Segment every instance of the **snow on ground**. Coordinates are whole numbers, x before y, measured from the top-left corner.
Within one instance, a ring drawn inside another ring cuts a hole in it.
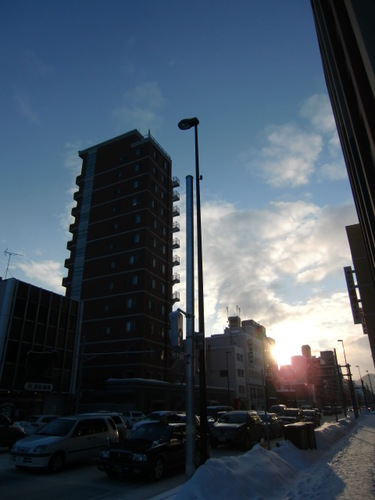
[[[362,500],[375,499],[375,481],[373,475],[375,460],[375,413],[361,415],[356,421],[352,415],[333,423],[325,423],[315,431],[317,449],[300,450],[289,441],[280,441],[280,446],[270,451],[257,444],[250,452],[237,456],[230,456],[217,459],[210,459],[196,471],[192,478],[179,488],[156,498],[165,500],[248,499],[296,500],[304,498],[325,500],[358,498]]]

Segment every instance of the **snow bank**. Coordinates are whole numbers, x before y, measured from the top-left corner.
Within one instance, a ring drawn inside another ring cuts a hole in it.
[[[240,456],[229,456],[218,459],[210,459],[195,472],[194,476],[176,491],[158,497],[158,499],[183,500],[205,500],[210,498],[221,499],[235,498],[240,499],[250,498],[254,499],[279,498],[285,498],[287,493],[292,487],[298,475],[324,459],[324,455],[343,445],[343,439],[349,439],[352,428],[357,424],[354,419],[349,417],[334,423],[325,423],[315,431],[317,449],[300,450],[289,441],[280,441],[279,445],[270,451],[258,445],[248,452]]]

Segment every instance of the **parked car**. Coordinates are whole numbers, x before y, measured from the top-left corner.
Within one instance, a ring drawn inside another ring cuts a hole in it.
[[[215,421],[225,413],[229,411],[233,411],[233,407],[229,406],[221,405],[218,405],[214,406],[208,406],[207,409],[207,417],[212,417]]]
[[[288,409],[286,408],[288,407],[284,404],[274,404],[276,405],[272,405],[269,410],[271,414],[272,413],[275,413],[280,416],[283,414],[284,410]]]
[[[57,472],[67,463],[92,459],[97,457],[100,451],[107,445],[107,441],[119,442],[119,434],[116,426],[111,417],[106,415],[98,416],[74,415],[54,419],[33,434],[16,442],[10,450],[11,463],[20,468],[47,468],[52,472]]]
[[[264,432],[264,425],[261,419],[255,411],[229,411],[210,427],[210,441],[212,446],[215,447],[221,444],[225,444],[234,446],[238,446],[246,450],[251,449],[253,445],[261,440]]]
[[[122,439],[126,439],[128,434],[127,426],[123,418],[121,413],[106,411],[97,411],[99,412],[87,413],[82,414],[80,415],[91,416],[97,416],[97,415],[101,416],[106,415],[111,417],[117,428],[119,433],[119,438]]]
[[[133,425],[137,422],[146,418],[145,414],[143,412],[134,410],[131,410],[123,412],[123,418],[128,428],[128,429],[132,429]]]
[[[284,423],[284,425],[293,423],[305,420],[305,417],[303,411],[299,408],[287,408],[280,417]]]
[[[163,410],[158,411],[154,411],[147,415],[145,419],[139,421],[134,424],[132,429],[133,431],[140,426],[148,423],[156,421],[166,423],[173,423],[184,422],[186,419],[186,413],[184,412],[173,411]]]
[[[271,439],[284,436],[284,426],[283,422],[279,416],[275,413],[271,413],[262,411],[257,412],[263,422],[265,427],[265,431],[268,431],[268,437]]]
[[[16,441],[25,437],[26,433],[24,429],[20,426],[16,424],[12,423],[11,419],[5,415],[0,414],[0,447],[6,447],[10,449]]]
[[[34,414],[27,417],[23,420],[15,422],[15,424],[21,426],[25,431],[27,436],[28,435],[32,434],[37,430],[47,423],[53,420],[58,417],[58,415],[48,414]]]
[[[126,441],[118,444],[114,444],[100,452],[97,466],[99,470],[106,472],[109,477],[132,474],[144,474],[154,480],[160,480],[164,474],[165,470],[170,468],[184,465],[186,458],[185,450],[186,446],[186,425],[182,423],[165,423],[156,421],[146,423],[134,430]],[[197,435],[196,450],[196,466],[200,465],[199,439]]]
[[[320,418],[320,414],[317,410],[313,409],[304,409],[302,410],[305,416],[305,421],[309,422],[313,422],[315,428],[319,426],[320,426],[321,422]]]

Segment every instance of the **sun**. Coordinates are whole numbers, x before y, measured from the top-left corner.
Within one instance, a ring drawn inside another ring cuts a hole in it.
[[[272,352],[274,358],[277,362],[279,367],[285,365],[290,365],[291,363],[291,356],[295,355],[290,353],[290,347],[291,346],[280,343],[281,344],[277,344],[273,347]]]

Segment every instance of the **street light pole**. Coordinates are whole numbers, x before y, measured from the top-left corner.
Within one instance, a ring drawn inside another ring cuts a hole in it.
[[[199,325],[199,370],[200,392],[200,420],[202,447],[202,462],[204,463],[209,456],[208,437],[206,381],[206,363],[205,332],[204,309],[203,276],[202,239],[201,216],[200,191],[199,157],[198,146],[198,128],[199,121],[197,117],[187,119],[183,119],[178,124],[179,130],[187,130],[194,127],[195,133],[195,156],[196,178],[196,200],[197,222],[197,255],[198,277],[198,303]]]
[[[349,387],[352,401],[355,418],[357,419],[359,415],[358,414],[358,407],[354,389],[350,367],[350,364],[347,363],[346,352],[345,353],[344,341],[342,340],[338,340],[338,342],[342,343],[344,356],[345,363],[347,371],[347,375],[349,380]]]
[[[360,366],[358,365],[355,366],[359,369],[358,370],[359,374],[361,383],[362,390],[364,401],[366,408],[368,407],[367,401],[367,397],[365,389],[363,380],[361,375]]]
[[[371,390],[372,405],[372,409],[374,406],[374,396],[372,384],[370,376],[368,370],[366,370],[366,372],[368,376],[369,381]]]

